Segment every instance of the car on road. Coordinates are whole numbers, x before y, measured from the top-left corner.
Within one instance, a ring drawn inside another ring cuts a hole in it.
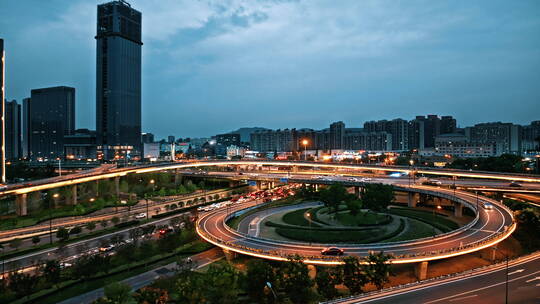
[[[114,249],[115,247],[115,245],[111,244],[109,245],[104,247],[100,247],[99,250],[101,252],[108,252]]]
[[[488,210],[492,210],[494,208],[493,204],[489,203],[484,203],[483,206],[484,209]]]
[[[328,248],[324,248],[321,252],[322,255],[339,256],[344,255],[344,250],[340,248],[336,247],[326,247]]]
[[[509,185],[511,187],[521,187],[523,186],[515,181],[511,181]]]
[[[173,228],[169,227],[165,227],[167,228],[162,228],[158,231],[160,235],[164,235],[166,234],[174,231]]]
[[[134,218],[139,219],[146,218],[147,214],[145,213],[140,213],[134,216],[136,217]]]

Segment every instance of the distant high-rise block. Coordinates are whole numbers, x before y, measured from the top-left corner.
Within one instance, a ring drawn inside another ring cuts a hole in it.
[[[330,149],[344,149],[345,124],[341,121],[333,123],[330,126]]]
[[[31,91],[31,100],[28,107],[29,127],[29,156],[33,159],[53,159],[64,156],[64,136],[73,134],[75,127],[75,88],[63,86],[49,88],[35,89]]]
[[[30,134],[29,136],[30,124],[30,110],[31,98],[25,98],[24,100],[23,98],[22,109],[23,107],[22,114],[22,157],[25,158],[29,158],[29,150],[30,141],[29,143]]]
[[[11,160],[17,159],[21,157],[21,107],[14,99],[13,101],[5,102],[5,149],[6,159]]]
[[[96,37],[97,47],[96,74],[97,78],[96,87],[96,124],[98,149],[102,151],[104,159],[111,159],[118,153],[125,153],[129,150],[133,156],[141,155],[141,48],[142,44],[141,37],[141,13],[134,9],[126,1],[112,1],[97,6],[97,33]]]
[[[5,73],[5,61],[4,40],[0,39],[0,91],[0,142],[1,146],[0,153],[0,182],[4,183],[6,182],[5,167],[5,140],[4,136],[5,130],[5,123],[4,125],[5,117],[5,104],[4,106],[5,98],[5,81],[4,77]]]

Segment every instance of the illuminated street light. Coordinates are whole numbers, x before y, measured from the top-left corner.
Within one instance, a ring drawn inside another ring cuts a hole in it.
[[[312,233],[312,224],[311,213],[307,212],[306,215],[309,220],[309,226],[310,236],[309,240],[310,238],[309,244],[311,247],[311,238],[313,234]]]
[[[309,143],[310,142],[306,139],[304,139],[302,140],[302,144],[304,147],[304,157],[307,162],[307,146]]]

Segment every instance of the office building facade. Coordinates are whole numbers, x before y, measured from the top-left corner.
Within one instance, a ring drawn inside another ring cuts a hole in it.
[[[48,88],[37,89],[31,90],[31,99],[28,112],[29,120],[29,157],[32,159],[53,159],[64,156],[64,136],[68,135],[72,135],[75,129],[75,89],[71,87],[61,86]]]
[[[141,49],[142,45],[141,36],[141,24],[142,18],[141,13],[134,9],[126,1],[114,1],[97,6],[97,33],[96,37],[97,47],[96,73],[97,77],[96,88],[96,126],[98,147],[104,159],[113,159],[116,155],[130,153],[134,156],[141,155]]]
[[[22,157],[25,158],[29,158],[29,142],[30,118],[29,120],[30,110],[31,98],[24,98],[22,104],[22,118],[21,122],[22,126]]]
[[[14,100],[5,102],[5,154],[7,160],[16,160],[20,158],[22,153],[21,140],[21,106]]]
[[[472,127],[467,127],[465,130],[465,134],[470,142],[491,143],[496,145],[497,156],[498,155],[510,153],[511,154],[521,154],[521,126],[510,123],[493,122],[491,123],[485,123],[477,124]]]
[[[5,140],[4,136],[5,132],[5,123],[4,125],[5,117],[5,59],[4,40],[0,38],[0,104],[0,142],[1,146],[0,153],[0,183],[6,183],[5,166]]]

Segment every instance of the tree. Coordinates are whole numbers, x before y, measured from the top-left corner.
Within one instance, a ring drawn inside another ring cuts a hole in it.
[[[12,291],[16,293],[18,297],[29,296],[34,290],[38,282],[38,277],[28,274],[16,272],[12,272],[9,276],[9,287]]]
[[[100,224],[102,228],[103,228],[107,227],[108,223],[108,222],[107,220],[103,220],[99,222],[101,223]]]
[[[334,209],[334,212],[337,212],[340,204],[345,202],[348,196],[346,189],[342,185],[338,184],[334,184],[320,191],[320,198],[323,203],[330,209]]]
[[[240,281],[240,274],[236,269],[228,264],[221,266],[210,266],[205,276],[206,286],[204,293],[206,301],[210,303],[238,303],[238,293]]]
[[[86,224],[86,229],[90,230],[88,231],[93,231],[96,227],[96,226],[95,222],[90,222]]]
[[[68,240],[69,238],[69,231],[64,227],[62,227],[58,229],[56,233],[56,237],[60,239],[60,241],[64,242]]]
[[[204,279],[205,275],[200,273],[187,271],[179,275],[179,276],[175,286],[175,290],[178,295],[178,303],[188,303],[190,304],[207,303],[204,291],[207,286]]]
[[[373,284],[379,289],[382,289],[384,284],[389,281],[389,277],[391,270],[391,266],[388,262],[392,256],[388,255],[385,255],[382,251],[377,253],[370,252],[368,256],[363,260],[367,263],[363,265],[364,272],[369,281]]]
[[[117,225],[120,221],[120,219],[116,216],[111,219],[111,220],[114,225]]]
[[[43,269],[43,273],[47,281],[53,284],[56,284],[60,282],[61,276],[61,270],[60,263],[56,260],[48,260]]]
[[[17,248],[21,246],[22,242],[22,240],[18,238],[17,238],[15,239],[14,239],[9,242],[9,246],[14,249],[16,250]]]
[[[245,281],[246,287],[244,288],[247,292],[250,298],[255,301],[263,302],[268,295],[265,292],[266,283],[269,282],[273,285],[275,285],[276,277],[273,267],[266,261],[257,259],[258,260],[250,260],[247,264],[246,279]]]
[[[369,281],[364,272],[363,271],[362,266],[359,259],[355,256],[348,256],[343,259],[344,264],[340,266],[343,272],[343,283],[349,290],[353,294],[357,294],[362,292],[362,287]]]
[[[364,191],[361,196],[361,199],[364,206],[365,207],[371,210],[378,211],[386,210],[388,205],[394,200],[393,188],[391,185],[377,184],[367,184]]]
[[[348,200],[346,203],[348,209],[351,215],[357,215],[361,209],[362,203],[360,200]]]
[[[169,300],[169,296],[167,290],[159,288],[144,287],[137,292],[133,294],[133,298],[139,303],[158,304],[166,304]]]
[[[32,239],[32,243],[35,245],[37,245],[41,240],[39,236],[33,236]]]
[[[311,288],[314,283],[309,276],[309,271],[307,265],[303,263],[301,257],[297,255],[289,258],[289,260],[281,265],[280,272],[281,272],[279,285],[284,291],[293,303],[308,303],[312,298]]]
[[[70,234],[74,235],[78,234],[82,232],[82,228],[80,226],[76,226],[72,228],[69,232]]]
[[[339,267],[328,268],[330,267],[317,267],[317,274],[315,279],[317,286],[317,292],[321,295],[326,299],[332,299],[338,296],[339,292],[335,286],[342,283],[342,273]]]
[[[131,299],[131,287],[128,285],[124,283],[119,282],[115,282],[108,285],[104,288],[104,293],[106,298],[112,301],[115,303],[121,304],[126,303]]]

